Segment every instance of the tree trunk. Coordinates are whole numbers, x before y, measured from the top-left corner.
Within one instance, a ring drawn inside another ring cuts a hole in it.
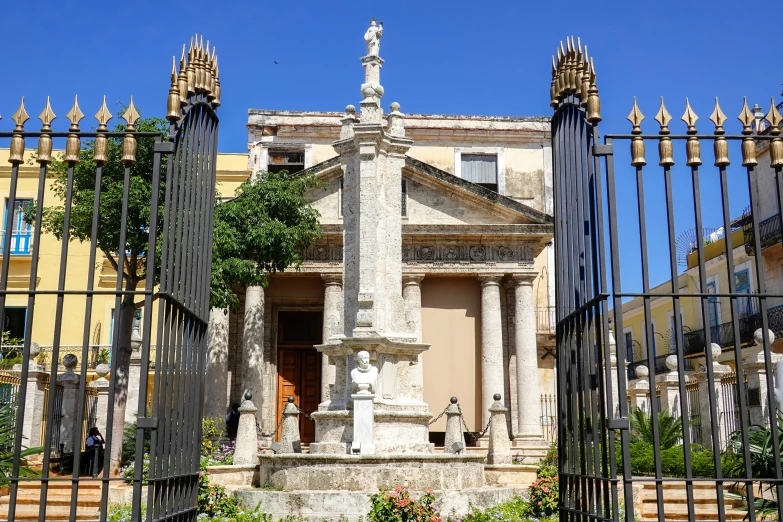
[[[112,354],[112,363],[113,369],[116,373],[115,393],[113,407],[113,422],[111,428],[112,438],[110,458],[110,473],[113,478],[119,475],[121,464],[122,446],[125,424],[125,413],[126,407],[137,408],[137,404],[128,405],[127,400],[129,380],[129,369],[132,350],[131,341],[135,311],[134,295],[124,295],[119,313],[115,315],[115,320],[119,319],[119,329],[116,342],[117,346],[116,353]],[[137,282],[132,278],[127,284],[125,290],[133,292],[136,288]]]

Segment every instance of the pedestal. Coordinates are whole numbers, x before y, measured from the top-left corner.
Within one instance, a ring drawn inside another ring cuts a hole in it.
[[[353,438],[351,449],[351,454],[370,455],[375,454],[374,433],[374,412],[373,403],[375,395],[366,391],[362,391],[352,395],[353,403]]]
[[[140,391],[139,387],[141,372],[141,354],[139,350],[134,347],[131,354],[130,362],[128,372],[128,388],[125,412],[125,423],[130,424],[135,423],[138,415],[138,400]]]

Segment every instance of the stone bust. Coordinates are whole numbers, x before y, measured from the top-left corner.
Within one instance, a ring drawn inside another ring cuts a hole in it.
[[[370,393],[370,389],[372,386],[374,392],[374,387],[377,379],[378,369],[370,364],[370,354],[366,351],[359,351],[356,357],[357,366],[351,371],[351,375],[352,381],[358,389],[358,393]]]
[[[367,47],[367,56],[379,56],[379,50],[380,38],[383,34],[383,22],[376,26],[376,20],[372,19],[370,22],[370,26],[365,33],[364,37]]]

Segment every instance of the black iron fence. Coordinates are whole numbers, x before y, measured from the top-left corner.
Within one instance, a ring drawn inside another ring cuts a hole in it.
[[[535,309],[537,324],[537,333],[554,333],[556,324],[556,313],[554,307],[539,307]]]
[[[541,404],[541,425],[544,438],[550,443],[556,442],[557,438],[557,420],[558,416],[557,405],[557,399],[555,394],[541,394],[540,398]]]

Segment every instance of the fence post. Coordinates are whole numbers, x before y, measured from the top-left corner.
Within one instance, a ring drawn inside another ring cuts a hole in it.
[[[96,366],[95,371],[99,378],[89,383],[89,386],[97,390],[96,422],[96,426],[104,437],[107,429],[106,424],[108,412],[108,404],[109,382],[106,378],[110,370],[108,364],[102,363]],[[92,427],[88,425],[88,430]]]
[[[617,369],[616,342],[612,329],[610,327],[609,334],[610,360],[611,390],[612,396],[612,408],[611,417],[619,417],[619,406],[620,402],[619,391],[619,381]],[[623,370],[621,378],[626,378],[626,372]]]
[[[643,365],[638,365],[635,369],[635,374],[637,379],[629,382],[628,389],[628,393],[632,407],[636,407],[646,412],[650,412],[650,403],[649,405],[650,396],[649,369]]]
[[[280,447],[277,453],[301,453],[301,439],[299,429],[299,410],[294,403],[294,397],[289,395],[288,401],[282,413],[283,419],[281,430],[280,443]]]
[[[754,346],[743,350],[744,354],[743,368],[747,377],[747,393],[750,419],[750,423],[769,427],[769,420],[775,418],[775,405],[768,404],[768,385],[765,361],[765,354],[763,348],[762,329],[757,329],[754,334]],[[780,354],[770,353],[772,365],[783,358]],[[775,339],[774,333],[768,329],[769,345],[771,346]]]
[[[493,403],[489,409],[490,415],[489,440],[489,447],[487,459],[487,463],[492,465],[505,464],[511,464],[510,442],[506,418],[506,414],[509,410],[501,403],[501,394],[495,394]]]
[[[43,365],[37,364],[34,360],[40,353],[40,347],[36,342],[30,342],[30,356],[28,366],[28,379],[19,386],[27,386],[25,408],[21,416],[23,420],[23,445],[29,447],[37,447],[41,445],[41,427],[44,414],[46,389],[48,378]],[[13,365],[13,371],[21,373],[22,364]]]
[[[670,372],[656,376],[657,386],[660,390],[660,406],[661,410],[667,409],[671,416],[678,419],[682,414],[684,402],[679,395],[679,377],[677,355],[671,354],[666,359],[666,365]]]
[[[721,451],[721,441],[712,441],[712,422],[711,409],[709,400],[710,386],[705,366],[697,372],[696,377],[699,382],[699,392],[700,408],[702,412],[701,419],[701,433],[703,446],[717,453]],[[716,361],[722,352],[721,347],[715,343],[711,344],[711,359],[705,363],[712,364],[714,376],[713,388],[719,435],[726,424],[724,397],[721,380],[725,376],[731,372],[731,368]]]
[[[454,444],[458,442],[463,443],[462,447],[464,447],[463,433],[460,420],[461,411],[457,404],[458,401],[456,397],[452,397],[449,405],[444,412],[447,417],[444,444],[444,453],[459,453],[459,451],[455,451]]]
[[[234,465],[254,465],[258,463],[258,433],[255,413],[258,410],[251,400],[252,396],[250,392],[245,392],[245,399],[239,408],[240,418],[238,427],[234,457]]]
[[[128,372],[128,387],[126,404],[128,405],[125,410],[125,424],[131,424],[136,422],[138,411],[138,400],[140,391],[139,386],[141,379],[141,350],[142,338],[135,324],[131,338],[131,346],[132,350]]]
[[[70,453],[82,449],[75,447],[80,442],[73,440],[73,430],[77,423],[81,424],[81,419],[76,419],[75,415],[77,407],[77,401],[84,399],[78,396],[79,380],[79,376],[74,373],[74,369],[78,363],[78,358],[72,354],[68,354],[63,357],[62,361],[65,371],[57,376],[57,383],[63,387],[62,405],[60,421],[60,426],[55,428],[59,428],[60,433],[60,437],[59,441],[63,448],[64,453]]]

